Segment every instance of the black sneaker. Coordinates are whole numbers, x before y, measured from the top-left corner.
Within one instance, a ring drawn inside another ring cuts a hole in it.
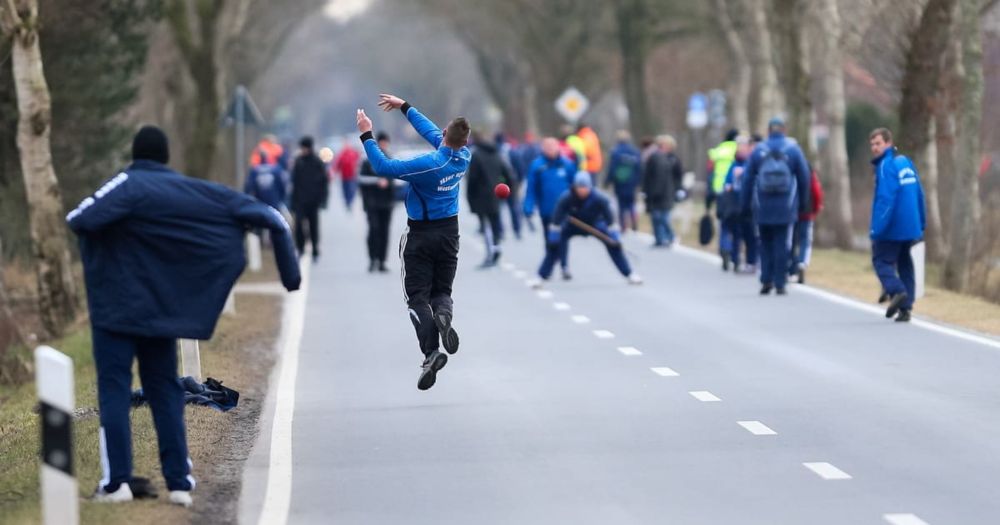
[[[877,301],[878,304],[882,304],[889,300],[890,296],[887,292],[883,291],[879,297]]]
[[[158,496],[156,489],[148,478],[138,477],[132,477],[128,483],[132,492],[134,499],[156,499]]]
[[[901,308],[901,305],[908,299],[908,295],[904,292],[903,292],[890,296],[885,318],[893,318]]]
[[[459,348],[459,337],[456,331],[451,325],[451,317],[444,314],[437,314],[435,317],[435,323],[439,332],[443,346],[449,354],[455,354]]]
[[[422,371],[417,384],[419,390],[427,390],[434,386],[436,382],[436,374],[446,365],[448,358],[447,354],[435,350],[425,358],[422,367]]]
[[[801,284],[805,284],[805,269],[801,267],[798,271],[798,283]]]
[[[776,294],[780,296],[782,296],[787,295],[787,291],[785,287],[777,287],[776,290]]]
[[[910,310],[904,309],[900,309],[898,314],[896,317],[895,322],[910,322],[911,318],[911,314]]]
[[[371,259],[368,269],[368,272],[371,273],[375,272],[378,266],[378,262],[374,259]]]
[[[378,271],[381,273],[387,273],[390,271],[389,270],[384,261],[379,261],[378,264]]]
[[[730,265],[729,259],[727,257],[723,257],[722,260],[722,271],[727,272],[729,271]]]
[[[765,295],[769,295],[773,288],[773,284],[763,284],[760,290],[760,295],[764,296]]]

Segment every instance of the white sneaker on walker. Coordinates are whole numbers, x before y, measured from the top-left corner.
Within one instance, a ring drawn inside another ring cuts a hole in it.
[[[126,481],[120,484],[118,489],[113,492],[107,492],[102,488],[100,488],[93,494],[92,501],[100,503],[120,503],[133,501],[133,495],[130,486]]]
[[[193,503],[193,501],[189,491],[183,490],[177,490],[169,492],[169,503],[185,507],[190,507]]]

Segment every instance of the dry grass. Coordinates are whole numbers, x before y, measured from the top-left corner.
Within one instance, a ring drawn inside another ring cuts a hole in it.
[[[249,453],[256,435],[256,424],[266,389],[266,379],[274,359],[272,349],[280,324],[280,297],[241,295],[238,299],[236,317],[223,317],[212,341],[202,343],[202,373],[221,380],[241,393],[240,407],[224,414],[204,407],[187,407],[186,418],[190,451],[199,485],[195,492],[196,504],[192,512],[165,503],[165,488],[160,474],[155,434],[148,408],[140,408],[132,411],[134,470],[136,475],[152,478],[160,493],[160,499],[112,506],[81,502],[82,523],[121,524],[187,523],[207,519],[214,523],[234,523],[243,461]],[[29,383],[15,387],[0,387],[0,475],[0,520],[4,523],[39,523],[38,450],[38,417],[32,410],[35,404],[34,385]],[[100,478],[97,438],[99,425],[95,410],[78,420],[74,426],[75,466],[80,485],[81,498],[89,496]],[[52,345],[73,357],[76,368],[77,407],[96,407],[95,374],[88,329],[81,329]]]

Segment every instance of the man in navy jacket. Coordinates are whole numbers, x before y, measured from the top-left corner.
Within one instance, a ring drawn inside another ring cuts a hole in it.
[[[452,289],[458,262],[459,241],[458,208],[460,182],[470,163],[471,153],[467,146],[470,130],[469,122],[463,117],[454,118],[443,131],[408,103],[395,95],[382,94],[378,105],[386,111],[400,109],[414,128],[435,150],[408,160],[389,159],[380,148],[372,132],[372,123],[363,110],[357,110],[357,123],[363,145],[372,168],[377,175],[408,181],[409,189],[406,199],[408,227],[400,242],[404,294],[424,359],[417,389],[426,390],[435,385],[437,372],[447,364],[448,355],[439,351],[441,341],[447,353],[453,354],[458,350],[459,338],[452,325],[453,313]]]
[[[135,135],[132,148],[133,163],[67,214],[68,225],[79,237],[87,291],[96,368],[101,429],[100,442],[103,475],[94,499],[105,502],[131,501],[132,456],[129,417],[133,360],[138,360],[140,378],[151,408],[158,439],[160,461],[172,503],[189,506],[195,482],[191,474],[183,420],[184,394],[177,380],[176,338],[210,339],[229,292],[245,265],[243,246],[246,230],[263,227],[270,231],[282,283],[290,292],[300,286],[300,274],[287,223],[275,209],[247,195],[213,183],[187,177],[168,168],[169,153],[166,135],[158,128],[146,126]]]
[[[541,219],[543,239],[548,247],[547,233],[552,223],[552,215],[559,200],[570,187],[575,173],[575,163],[560,154],[560,146],[558,140],[552,137],[546,137],[541,144],[542,154],[535,159],[528,168],[526,179],[526,194],[523,206],[525,217],[531,217],[537,207]],[[564,279],[570,279],[567,261],[568,253],[560,253],[560,262]]]
[[[885,128],[878,128],[871,133],[869,140],[872,153],[875,179],[875,192],[871,217],[870,237],[872,241],[872,255],[873,265],[884,290],[889,296],[889,304],[886,314],[887,319],[896,316],[896,321],[908,322],[915,298],[915,280],[913,263],[910,253],[911,246],[922,238],[925,227],[924,197],[918,175],[911,161],[906,157],[897,153],[893,145],[891,132]]]
[[[741,209],[745,217],[752,213],[759,231],[761,268],[760,279],[762,286],[760,293],[765,296],[775,289],[779,295],[785,295],[786,289],[788,262],[792,236],[792,227],[801,213],[810,211],[810,189],[811,173],[805,157],[797,143],[785,135],[785,125],[783,119],[775,118],[768,123],[769,138],[754,148],[747,163],[741,195]]]

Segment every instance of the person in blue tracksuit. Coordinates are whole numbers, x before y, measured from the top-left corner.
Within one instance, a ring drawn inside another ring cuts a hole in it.
[[[605,185],[613,187],[618,205],[618,211],[619,223],[624,231],[630,228],[634,231],[638,231],[637,216],[635,206],[636,192],[640,183],[642,163],[639,150],[632,144],[628,131],[621,130],[618,134],[618,142],[611,152]]]
[[[287,197],[286,184],[282,168],[277,164],[267,164],[263,162],[250,168],[249,172],[244,185],[244,192],[256,198],[262,202],[278,210],[285,208],[285,202]],[[261,158],[266,158],[265,152],[260,153]]]
[[[792,237],[792,226],[798,219],[799,214],[810,210],[810,171],[804,155],[796,142],[785,135],[785,122],[779,118],[774,118],[768,123],[769,138],[756,146],[750,156],[744,176],[741,195],[741,212],[746,216],[752,213],[760,236],[761,282],[761,295],[766,295],[775,289],[778,295],[786,294],[787,270]]]
[[[408,103],[395,95],[382,94],[378,105],[385,111],[400,109],[414,128],[436,150],[408,160],[390,159],[382,152],[372,132],[372,123],[363,110],[357,110],[357,124],[368,160],[377,175],[406,181],[410,185],[405,204],[409,224],[400,242],[401,268],[405,297],[424,359],[417,389],[426,390],[435,385],[437,372],[447,364],[448,355],[439,351],[441,342],[449,355],[458,351],[459,338],[452,325],[453,313],[452,289],[458,263],[459,241],[459,184],[470,164],[471,152],[467,146],[470,130],[469,122],[463,117],[454,118],[443,131]]]
[[[632,271],[622,248],[620,232],[612,228],[614,217],[609,199],[593,187],[593,177],[589,172],[581,171],[575,175],[572,188],[561,196],[552,215],[552,221],[546,231],[547,248],[545,256],[538,272],[540,280],[531,284],[537,288],[551,276],[556,260],[566,253],[570,239],[575,236],[587,236],[593,234],[579,224],[580,222],[601,233],[607,239],[602,239],[612,260],[619,271],[630,284],[642,284],[642,279]]]
[[[915,297],[915,276],[910,250],[912,245],[922,239],[926,224],[924,195],[915,167],[907,157],[898,154],[893,144],[891,132],[885,128],[878,128],[870,134],[869,142],[872,151],[875,180],[875,191],[872,208],[870,234],[872,245],[872,260],[875,271],[889,300],[886,317],[891,318],[895,316],[897,322],[906,322],[910,320]]]
[[[757,261],[757,239],[756,228],[752,221],[745,218],[740,212],[740,206],[744,176],[748,158],[752,150],[753,146],[747,137],[736,137],[737,149],[735,157],[726,175],[723,186],[723,191],[718,197],[719,203],[717,209],[722,220],[722,225],[720,229],[720,244],[724,243],[721,236],[730,235],[729,250],[724,257],[728,257],[733,267],[733,272],[748,273],[755,273]],[[741,258],[741,247],[745,252],[745,258]]]
[[[100,442],[103,476],[93,499],[103,502],[131,501],[132,456],[129,419],[133,360],[138,360],[139,375],[152,411],[162,469],[172,503],[189,506],[195,484],[188,455],[183,417],[184,394],[177,380],[177,338],[210,340],[228,294],[245,265],[244,238],[249,228],[269,229],[283,285],[291,292],[300,286],[300,273],[288,225],[277,210],[247,195],[213,183],[184,176],[168,168],[169,152],[166,135],[158,128],[146,126],[133,139],[133,163],[106,183],[67,215],[68,226],[79,238],[91,325],[100,417]]]
[[[542,140],[542,155],[535,159],[528,169],[525,183],[527,188],[524,203],[524,215],[530,219],[537,207],[542,224],[543,240],[547,248],[549,243],[546,238],[556,206],[562,196],[570,187],[574,173],[574,163],[562,156],[560,152],[560,146],[557,139],[550,137]],[[567,280],[571,278],[568,268],[566,253],[560,253],[560,262],[563,278]]]

